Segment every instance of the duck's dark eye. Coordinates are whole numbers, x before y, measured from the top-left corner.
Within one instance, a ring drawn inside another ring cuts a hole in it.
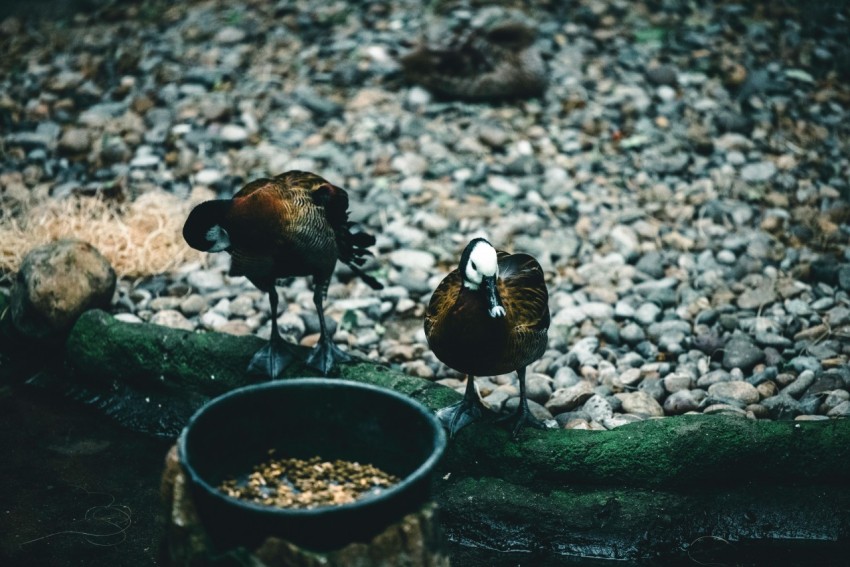
[[[470,261],[470,262],[472,269],[477,271],[477,269],[476,265],[474,261]]]

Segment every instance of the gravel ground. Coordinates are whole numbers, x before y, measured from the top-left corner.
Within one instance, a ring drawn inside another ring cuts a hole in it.
[[[455,28],[483,35],[473,24],[480,9],[451,10],[448,2],[365,2],[261,2],[108,3],[95,12],[52,21],[10,16],[0,22],[0,121],[3,131],[1,196],[102,194],[132,199],[160,186],[184,198],[201,185],[226,198],[250,179],[293,169],[313,170],[349,190],[354,218],[378,236],[373,270],[388,286],[376,293],[339,266],[328,307],[340,343],[412,374],[462,389],[462,378],[434,358],[422,332],[423,305],[471,237],[486,236],[499,248],[532,253],[547,270],[552,312],[549,351],[529,369],[528,392],[534,413],[568,428],[609,428],[640,419],[693,412],[737,414],[755,419],[826,419],[850,414],[850,302],[848,105],[850,101],[850,11],[841,3],[758,2],[697,7],[695,3],[582,0],[536,4],[527,14],[537,35],[533,46],[545,66],[546,94],[525,100],[469,102],[441,98],[405,80],[399,60],[427,28],[431,37]],[[243,278],[227,277],[228,257],[219,253],[206,264],[119,284],[113,311],[123,320],[264,336],[270,332],[268,301]],[[286,306],[280,328],[294,341],[313,345],[319,329],[308,282],[298,278],[278,288]],[[514,375],[477,379],[484,401],[495,409],[518,403]]]

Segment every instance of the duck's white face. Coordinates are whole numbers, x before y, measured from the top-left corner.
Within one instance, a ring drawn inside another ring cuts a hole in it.
[[[481,241],[476,243],[469,256],[469,260],[465,268],[464,277],[464,285],[473,290],[477,290],[485,277],[494,277],[498,276],[498,266],[496,250],[487,242]]]
[[[489,315],[494,318],[500,318],[506,316],[506,311],[500,300],[497,286],[498,270],[498,260],[496,250],[485,240],[473,241],[465,266],[463,266],[463,285],[470,290],[476,291],[480,289],[486,297]]]

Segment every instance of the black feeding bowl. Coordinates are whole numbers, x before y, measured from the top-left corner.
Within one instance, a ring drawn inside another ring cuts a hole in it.
[[[240,388],[214,399],[197,411],[183,431],[179,441],[179,454],[200,520],[217,551],[242,545],[251,549],[271,534],[313,550],[331,550],[354,541],[366,541],[405,515],[418,509],[430,499],[435,466],[445,450],[446,438],[442,428],[432,412],[416,401],[388,389],[341,380],[304,378],[277,381]],[[379,493],[348,504],[310,509],[292,509],[261,505],[225,495],[216,488],[224,479],[243,476],[268,459],[269,449],[275,449],[275,457],[338,459],[371,464],[400,478],[401,482]]]

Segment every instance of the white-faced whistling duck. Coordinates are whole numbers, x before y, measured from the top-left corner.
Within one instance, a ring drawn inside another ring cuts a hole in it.
[[[523,253],[511,254],[495,250],[487,240],[478,237],[468,244],[462,254],[458,268],[448,274],[433,293],[425,317],[424,327],[429,346],[440,360],[450,367],[467,375],[465,395],[461,402],[438,411],[437,415],[452,435],[466,425],[484,416],[486,411],[475,390],[474,376],[491,376],[517,371],[520,388],[520,403],[515,413],[507,417],[514,420],[513,435],[517,435],[524,425],[545,429],[545,424],[530,413],[525,392],[525,366],[541,357],[546,349],[549,323],[548,293],[541,265],[531,256]]]
[[[247,184],[230,199],[211,200],[200,204],[192,210],[183,228],[184,239],[193,248],[208,252],[228,251],[232,258],[230,275],[245,275],[257,288],[269,294],[272,328],[269,344],[255,354],[248,368],[249,372],[275,379],[292,360],[293,350],[280,336],[278,328],[278,297],[275,285],[276,279],[294,276],[313,276],[314,302],[319,317],[321,336],[318,343],[307,359],[307,364],[326,376],[336,363],[348,361],[352,358],[334,344],[326,326],[323,305],[333,270],[338,259],[349,266],[361,279],[374,289],[381,289],[382,285],[359,268],[370,253],[366,248],[375,242],[374,236],[352,230],[353,223],[348,221],[348,196],[346,191],[310,172],[290,171],[271,178],[258,179]]]

